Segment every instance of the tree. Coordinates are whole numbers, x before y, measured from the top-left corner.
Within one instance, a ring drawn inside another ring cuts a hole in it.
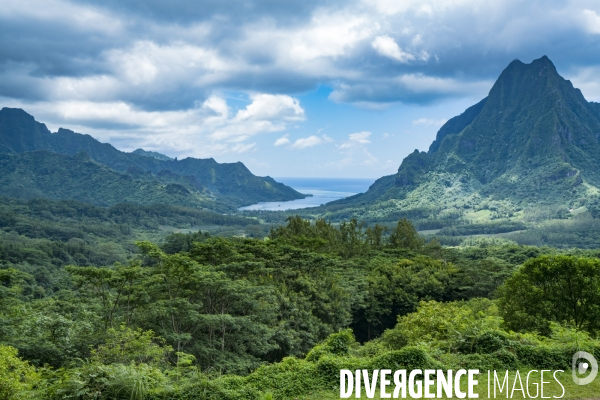
[[[388,231],[387,227],[377,224],[372,227],[367,227],[365,232],[367,245],[374,249],[379,250],[383,247],[384,240],[383,239],[384,234]]]
[[[133,362],[138,364],[142,363],[154,365],[166,364],[168,360],[168,356],[173,350],[171,347],[164,344],[164,339],[156,337],[152,330],[142,331],[140,328],[132,329],[122,324],[118,329],[112,328],[108,329],[106,341],[97,348],[92,351],[92,361],[104,364],[110,364],[114,363],[129,364]]]
[[[556,322],[564,324],[571,324],[577,328],[593,332],[600,330],[600,260],[590,258],[571,256],[549,256],[545,255],[527,261],[498,289],[499,305],[508,328],[518,331],[529,331],[536,330],[544,334],[550,334],[550,322]]]
[[[30,398],[31,390],[36,383],[40,380],[39,374],[36,372],[34,367],[30,366],[28,362],[21,360],[17,355],[17,350],[11,346],[0,345],[0,399],[8,400],[15,399],[23,399]]]
[[[423,247],[424,241],[418,234],[413,225],[410,221],[405,218],[403,218],[398,221],[396,228],[392,232],[390,236],[390,245],[393,247],[400,248],[417,249]]]
[[[277,308],[271,287],[257,287],[245,279],[232,280],[223,272],[215,270],[214,266],[227,260],[235,254],[233,244],[223,239],[210,240],[217,245],[213,253],[203,244],[194,247],[192,252],[209,265],[202,264],[182,253],[168,255],[157,246],[147,242],[136,243],[148,259],[151,276],[146,283],[149,298],[140,321],[141,328],[153,330],[179,353],[185,351],[194,355],[202,369],[217,367],[228,372],[246,372],[260,365],[260,358],[277,347],[270,325],[275,325]],[[197,251],[200,247],[206,251]]]
[[[449,299],[451,287],[450,283],[456,270],[452,264],[422,256],[418,256],[413,260],[403,259],[396,263],[391,263],[387,260],[374,260],[371,264],[373,268],[366,278],[368,285],[365,298],[365,307],[356,314],[353,326],[357,339],[363,342],[378,336],[386,329],[394,326],[397,315],[404,315],[415,310],[420,300],[436,300],[441,301]]]

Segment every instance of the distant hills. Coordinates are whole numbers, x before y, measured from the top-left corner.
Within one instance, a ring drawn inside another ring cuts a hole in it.
[[[574,209],[585,210],[591,199],[597,198],[600,185],[600,104],[586,101],[581,92],[560,76],[552,62],[545,56],[527,65],[516,59],[503,71],[486,98],[444,124],[427,152],[415,151],[403,160],[396,174],[383,177],[375,182],[366,193],[330,203],[321,210],[331,218],[354,216],[374,221],[391,220],[403,216],[419,221],[422,229],[440,228],[460,219],[464,222],[482,222],[494,220],[517,221],[529,219],[537,212],[549,212],[548,218],[568,218]]]
[[[220,164],[213,159],[201,159],[189,158],[177,160],[158,153],[138,149],[132,153],[123,152],[106,143],[101,143],[92,137],[61,128],[55,133],[51,133],[46,126],[21,109],[3,108],[0,112],[0,188],[5,195],[23,198],[41,197],[55,199],[70,199],[84,201],[99,205],[111,205],[121,202],[144,204],[162,203],[211,208],[217,210],[232,210],[238,207],[264,201],[282,201],[303,198],[302,194],[268,177],[256,177],[241,162]]]

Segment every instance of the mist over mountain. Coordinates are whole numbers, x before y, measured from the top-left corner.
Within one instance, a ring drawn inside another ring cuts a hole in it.
[[[491,211],[488,219],[519,218],[529,209],[544,207],[559,207],[566,211],[585,206],[600,190],[600,104],[586,101],[580,90],[559,75],[553,63],[545,56],[526,65],[517,59],[510,63],[495,82],[487,97],[444,124],[427,152],[415,151],[403,160],[396,174],[383,177],[375,182],[366,193],[332,203],[326,207],[328,216],[353,215],[369,219],[391,219],[403,214],[423,219],[444,218],[459,214],[463,215],[484,210]]]
[[[165,185],[176,184],[198,197],[204,199],[210,199],[234,207],[252,204],[263,201],[281,201],[298,199],[305,197],[293,189],[278,182],[269,177],[259,177],[252,174],[242,162],[221,164],[212,159],[202,159],[188,158],[181,160],[175,160],[161,154],[138,149],[132,153],[123,152],[106,143],[101,143],[92,137],[61,128],[55,133],[51,133],[44,124],[36,121],[33,116],[20,109],[3,108],[0,112],[0,154],[18,155],[33,152],[37,153],[23,157],[4,157],[2,173],[5,181],[21,182],[23,190],[11,190],[10,193],[27,193],[28,198],[35,193],[42,197],[56,198],[57,193],[41,187],[39,179],[20,180],[24,177],[12,169],[5,169],[16,163],[23,166],[28,162],[36,164],[25,166],[25,176],[34,169],[45,168],[52,173],[48,175],[57,177],[59,164],[77,163],[72,157],[84,152],[90,159],[106,168],[94,172],[105,176],[100,180],[109,180],[113,178],[105,174],[117,173],[131,177],[138,181],[149,181],[151,187],[161,182]],[[139,198],[138,194],[111,196],[116,200],[120,199]],[[147,199],[140,203],[159,202],[161,195],[154,199],[149,191]],[[40,150],[63,156],[62,161],[57,161],[62,158],[38,152]],[[70,198],[66,192],[61,192],[61,198]],[[83,187],[79,190],[73,187],[74,191],[85,191]],[[76,177],[69,175],[69,179]]]

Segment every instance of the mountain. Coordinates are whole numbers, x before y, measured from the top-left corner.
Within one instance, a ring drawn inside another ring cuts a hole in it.
[[[140,148],[139,148],[134,151],[131,153],[153,158],[164,161],[170,161],[174,159],[172,158],[160,153],[151,151],[147,151]]]
[[[281,201],[299,199],[305,197],[295,190],[276,181],[269,177],[258,177],[252,174],[242,162],[218,164],[213,158],[205,159],[186,158],[182,160],[164,159],[168,157],[143,151],[128,153],[120,151],[109,144],[101,143],[89,135],[79,134],[67,129],[60,128],[57,133],[51,133],[44,124],[37,122],[34,117],[19,109],[3,108],[0,112],[0,154],[18,154],[41,150],[68,156],[73,156],[83,151],[93,160],[117,172],[133,175],[140,179],[144,177],[169,182],[175,181],[179,184],[183,184],[191,189],[201,187],[211,193],[216,200],[237,207],[265,201]],[[192,181],[190,187],[185,181]]]
[[[27,199],[42,198],[57,200],[70,199],[102,206],[110,206],[120,203],[132,203],[141,205],[160,204],[179,205],[197,208],[218,208],[209,194],[198,191],[191,191],[183,185],[175,183],[165,184],[153,179],[137,179],[127,174],[122,174],[92,160],[84,151],[74,156],[68,156],[46,151],[33,151],[19,154],[0,154],[0,184],[3,196]]]
[[[406,216],[421,220],[427,228],[427,220],[447,220],[463,218],[472,220],[517,219],[542,208],[556,210],[560,214],[585,205],[588,199],[600,190],[600,104],[586,101],[580,90],[559,75],[553,63],[545,56],[528,64],[515,60],[503,71],[491,89],[487,97],[444,124],[427,152],[415,151],[404,159],[396,174],[380,178],[365,193],[328,204],[325,208],[327,216],[353,215],[372,220],[383,220]]]

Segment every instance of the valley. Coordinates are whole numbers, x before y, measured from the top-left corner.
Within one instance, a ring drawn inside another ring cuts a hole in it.
[[[397,173],[374,180],[274,178],[254,176],[243,163],[218,163],[213,159],[177,159],[141,149],[128,153],[64,128],[53,133],[23,110],[3,108],[0,115],[0,372],[8,399],[167,399],[238,400],[339,398],[340,369],[469,369],[510,371],[509,376],[532,369],[571,371],[573,353],[582,349],[599,357],[600,212],[600,105],[586,101],[579,90],[559,75],[549,58],[543,57],[528,64],[515,60],[502,72],[486,98],[444,124],[427,152],[413,151],[400,165]],[[567,382],[567,399],[594,395],[598,384],[583,388]]]

